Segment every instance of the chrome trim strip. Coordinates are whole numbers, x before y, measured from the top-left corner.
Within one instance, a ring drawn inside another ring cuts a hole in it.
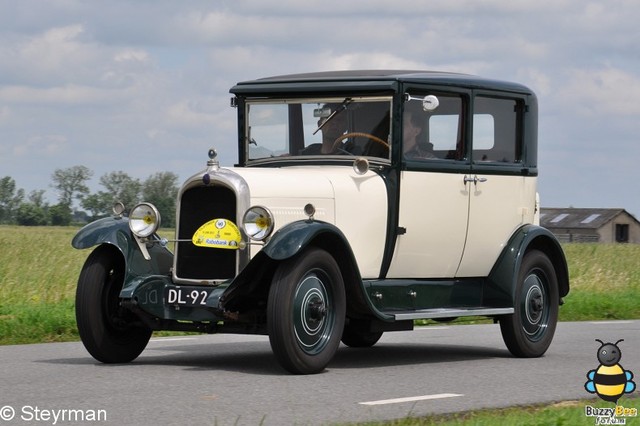
[[[414,311],[406,313],[390,314],[397,320],[429,319],[436,318],[443,318],[469,316],[505,315],[514,313],[514,308],[479,308],[459,309],[443,308],[441,309],[429,309]]]

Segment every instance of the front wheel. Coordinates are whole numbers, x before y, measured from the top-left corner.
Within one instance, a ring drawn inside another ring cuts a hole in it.
[[[512,354],[518,357],[538,357],[543,355],[551,344],[557,323],[559,304],[558,283],[554,267],[549,259],[542,251],[532,250],[524,256],[518,277],[516,288],[514,313],[500,318],[500,326],[503,338],[507,347]]]
[[[132,361],[139,356],[146,346],[152,333],[150,329],[137,323],[135,315],[121,306],[119,295],[124,281],[125,267],[124,259],[117,251],[106,246],[102,246],[93,251],[85,263],[80,274],[76,294],[76,319],[80,337],[86,349],[95,359],[104,363],[124,363]]]
[[[322,371],[333,357],[339,345],[345,319],[346,305],[344,286],[341,272],[334,258],[322,249],[310,248],[279,265],[273,279],[269,294],[267,306],[267,325],[269,338],[272,349],[279,363],[288,371],[295,374],[314,374]]]

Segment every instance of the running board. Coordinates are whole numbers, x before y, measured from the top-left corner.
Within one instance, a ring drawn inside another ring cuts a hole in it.
[[[467,309],[461,308],[444,308],[440,309],[429,309],[412,311],[410,312],[396,313],[384,312],[393,316],[396,321],[405,320],[425,319],[444,318],[450,318],[468,316],[484,316],[503,315],[514,314],[514,308],[471,308]]]

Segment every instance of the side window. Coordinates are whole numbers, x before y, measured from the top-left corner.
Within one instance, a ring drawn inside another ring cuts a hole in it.
[[[472,139],[473,153],[472,157],[474,162],[515,163],[521,162],[521,146],[522,142],[521,131],[521,119],[522,103],[513,99],[492,98],[479,96],[475,98],[473,121],[473,132]]]
[[[425,112],[420,101],[408,101],[405,105],[403,124],[403,149],[404,157],[409,160],[452,159],[461,159],[463,154],[462,144],[463,138],[463,106],[462,97],[455,95],[438,95],[439,105],[434,111]]]
[[[287,105],[281,104],[252,104],[247,106],[247,114],[251,119],[251,125],[247,128],[248,148],[249,159],[267,158],[284,154],[288,152],[288,110]]]

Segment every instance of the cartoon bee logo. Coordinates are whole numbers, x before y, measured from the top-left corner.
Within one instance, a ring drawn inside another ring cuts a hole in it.
[[[598,339],[594,339],[602,345],[598,350],[597,355],[600,365],[596,370],[590,370],[587,374],[588,381],[583,385],[588,393],[595,393],[602,399],[606,401],[617,403],[618,399],[625,393],[630,393],[634,391],[636,386],[632,380],[633,376],[632,372],[624,369],[619,363],[622,355],[618,344],[625,339],[621,339],[614,343],[605,343]]]

